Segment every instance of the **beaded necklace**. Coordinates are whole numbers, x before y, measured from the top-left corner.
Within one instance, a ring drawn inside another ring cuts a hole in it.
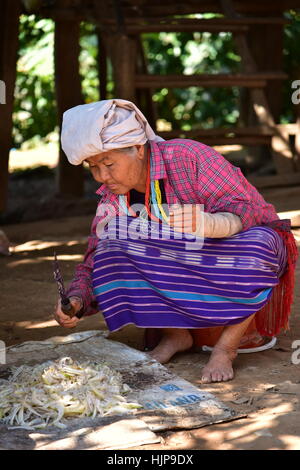
[[[165,221],[168,222],[168,218],[163,208],[162,201],[162,197],[159,179],[151,182],[151,165],[150,150],[148,151],[147,166],[147,177],[146,182],[145,203],[145,207],[148,215],[150,219],[159,222]],[[119,203],[125,213],[126,214],[135,217],[138,215],[131,209],[130,204],[130,191],[125,195],[119,195]],[[152,207],[155,213],[154,215],[151,211]]]

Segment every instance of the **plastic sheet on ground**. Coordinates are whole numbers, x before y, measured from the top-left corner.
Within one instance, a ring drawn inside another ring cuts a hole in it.
[[[27,364],[32,365],[69,356],[78,361],[104,361],[122,375],[123,381],[129,385],[131,389],[127,396],[128,400],[140,403],[144,408],[130,411],[130,414],[114,415],[107,417],[69,419],[66,430],[52,426],[41,430],[10,429],[6,426],[0,424],[0,448],[5,449],[119,449],[160,442],[160,438],[154,433],[173,429],[190,429],[239,418],[236,412],[215,398],[211,393],[202,390],[176,375],[146,354],[118,342],[106,339],[106,333],[99,331],[86,331],[62,337],[54,337],[41,342],[32,341],[9,347],[6,356],[6,365],[0,366],[0,378],[9,377],[10,366]]]

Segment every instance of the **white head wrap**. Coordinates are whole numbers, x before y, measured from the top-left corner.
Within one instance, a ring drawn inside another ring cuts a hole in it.
[[[147,140],[162,141],[163,139],[156,135],[150,126],[142,112],[131,102],[120,99],[112,99],[76,106],[66,111],[63,116],[61,139],[62,147],[70,163],[75,165],[79,165],[87,158],[92,156],[112,149],[128,147],[135,145],[144,144]]]

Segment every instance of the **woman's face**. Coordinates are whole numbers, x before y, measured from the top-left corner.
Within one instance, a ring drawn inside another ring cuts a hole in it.
[[[145,192],[146,187],[147,169],[147,162],[146,147],[143,145],[136,145],[133,150],[128,152],[119,150],[117,151],[113,150],[101,153],[85,160],[88,164],[94,178],[97,182],[105,184],[110,191],[115,194],[125,194],[132,189],[142,192]]]

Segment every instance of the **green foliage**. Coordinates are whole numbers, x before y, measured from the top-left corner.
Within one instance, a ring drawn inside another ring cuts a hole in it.
[[[34,15],[22,15],[20,25],[20,43],[15,96],[14,121],[14,146],[19,147],[22,143],[30,141],[34,144],[37,139],[46,140],[48,135],[57,129],[57,119],[54,80],[54,24],[51,20],[38,18]],[[233,73],[240,70],[240,58],[236,51],[231,33],[214,34],[198,33],[159,33],[143,34],[142,40],[149,73],[161,75],[166,74],[188,74]],[[155,91],[153,97],[158,109],[158,116],[171,127],[189,130],[198,126],[208,128],[235,125],[239,116],[239,88],[205,88],[191,87],[186,89],[173,89],[163,88]],[[294,122],[294,108],[291,102],[291,81],[299,77],[300,62],[299,57],[300,14],[294,10],[285,14],[292,22],[285,27],[284,48],[284,67],[291,79],[284,84],[284,104],[281,122]],[[95,101],[99,99],[98,57],[97,37],[95,26],[89,23],[81,23],[81,36],[80,73],[82,77],[83,93],[85,102]],[[107,88],[109,97],[114,97],[111,66],[108,62],[109,78]],[[214,16],[207,14],[206,18]]]
[[[97,60],[98,52],[98,43],[95,26],[89,23],[81,23],[81,37],[80,41],[81,51],[79,59],[80,65],[80,72],[82,79],[82,90],[85,102],[99,101],[99,84]]]
[[[197,74],[232,73],[239,70],[240,58],[234,51],[234,45],[231,33],[212,34],[208,33],[159,33],[143,35],[143,42],[149,69],[149,73],[161,75],[168,74],[182,74],[186,75]],[[228,126],[235,123],[238,117],[238,103],[239,93],[237,88],[206,88],[193,87],[186,89],[168,89],[164,88],[155,92],[153,98],[157,103],[159,116],[172,124],[172,127],[187,130],[198,126],[207,128],[212,127]]]
[[[44,138],[55,129],[57,122],[54,83],[54,70],[53,61],[54,39],[54,25],[52,21],[43,19],[39,19],[32,15],[28,16],[22,15],[20,19],[19,52],[19,58],[17,66],[17,75],[15,92],[14,115],[14,129],[13,134],[15,147],[19,147],[24,142],[34,138],[36,136]]]

